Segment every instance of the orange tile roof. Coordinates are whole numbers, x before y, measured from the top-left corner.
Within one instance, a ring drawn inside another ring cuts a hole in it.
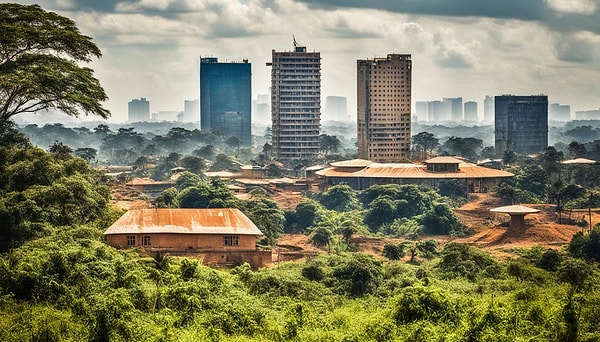
[[[504,171],[478,166],[460,161],[459,166],[460,170],[456,172],[427,172],[426,166],[408,163],[399,163],[395,164],[389,163],[372,163],[366,167],[358,171],[352,172],[345,172],[330,168],[317,172],[317,174],[327,177],[355,178],[359,177],[374,178],[390,178],[413,179],[454,179],[477,178],[497,178],[510,177],[514,176],[512,173]]]
[[[219,208],[217,209],[134,209],[128,211],[106,230],[105,235],[120,234],[176,233],[197,234],[225,234],[248,235],[262,236],[263,234],[249,218],[238,209],[226,208]]]
[[[464,163],[464,161],[460,159],[454,157],[448,156],[437,156],[439,157],[434,157],[425,161],[424,162],[424,163],[429,164],[449,164]]]
[[[331,166],[336,167],[365,167],[374,162],[371,161],[362,159],[352,159],[354,160],[350,160],[335,162],[330,163]]]
[[[138,177],[134,178],[130,181],[125,184],[129,186],[152,185],[164,185],[171,184],[171,181],[157,181],[153,179],[149,178],[136,178]]]

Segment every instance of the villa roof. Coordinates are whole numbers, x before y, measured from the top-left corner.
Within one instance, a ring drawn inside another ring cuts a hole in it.
[[[425,164],[451,164],[464,163],[464,161],[460,159],[454,157],[448,156],[438,156],[424,161]]]
[[[327,177],[354,178],[360,177],[371,178],[391,178],[414,179],[455,179],[478,178],[501,178],[514,176],[512,173],[500,170],[483,167],[471,164],[455,159],[460,162],[460,170],[456,171],[440,172],[429,172],[424,165],[420,165],[409,163],[372,163],[360,170],[352,172],[346,172],[338,170],[334,167],[325,169],[317,172],[317,174]]]
[[[365,167],[368,165],[373,163],[372,161],[361,159],[352,159],[354,160],[339,161],[330,163],[331,166],[336,167]]]
[[[251,220],[238,209],[228,208],[219,208],[217,209],[134,209],[128,211],[106,230],[105,235],[118,234],[138,234],[161,233],[200,234],[226,234],[263,236],[263,234]]]

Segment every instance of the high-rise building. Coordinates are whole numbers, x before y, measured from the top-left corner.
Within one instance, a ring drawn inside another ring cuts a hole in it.
[[[200,62],[200,129],[218,130],[226,136],[236,136],[243,145],[251,145],[251,111],[252,107],[251,90],[251,64],[246,60],[239,62],[218,62],[217,57],[201,57]]]
[[[478,122],[478,106],[477,102],[473,101],[468,101],[464,103],[464,121],[474,123],[474,122]]]
[[[546,95],[528,96],[501,95],[495,97],[495,148],[500,154],[507,150],[511,150],[521,154],[530,154],[539,153],[548,146],[548,99]]]
[[[433,118],[429,118],[428,109],[428,102],[426,101],[416,101],[415,106],[415,110],[418,121],[433,121]]]
[[[324,117],[326,116],[329,120],[341,121],[348,122],[350,118],[348,117],[347,106],[347,98],[342,96],[327,96],[325,100],[325,104]]]
[[[294,50],[282,52],[272,50],[272,61],[266,65],[271,67],[271,109],[272,131],[272,145],[275,159],[282,161],[288,161],[302,159],[311,159],[316,158],[320,150],[320,142],[319,137],[320,133],[321,105],[320,101],[321,91],[321,60],[319,52],[307,52],[306,47],[298,45],[294,39]]]
[[[575,120],[599,120],[600,118],[600,109],[596,110],[592,110],[576,111],[575,114]]]
[[[494,110],[495,112],[494,97],[492,96],[486,96],[484,100],[484,114],[483,121],[486,123],[493,123],[494,121]]]
[[[198,123],[200,120],[199,101],[200,100],[197,99],[193,100],[184,100],[184,109],[182,121],[185,122],[193,122]]]
[[[448,110],[450,114],[449,115],[451,121],[455,122],[459,122],[463,121],[463,102],[462,97],[458,97],[456,98],[443,98],[443,103],[446,104],[447,109],[445,110]]]
[[[553,103],[549,105],[548,112],[549,118],[550,120],[559,121],[570,121],[571,119],[571,109],[569,105],[564,105],[557,103]]]
[[[411,54],[388,54],[386,58],[380,58],[357,60],[357,122],[358,158],[379,162],[397,162],[410,157],[411,133]]]
[[[138,122],[149,121],[150,117],[150,111],[149,102],[143,97],[139,99],[132,99],[132,101],[128,102],[128,122]]]

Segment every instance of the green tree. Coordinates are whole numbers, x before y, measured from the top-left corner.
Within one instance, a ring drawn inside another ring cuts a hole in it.
[[[419,159],[427,159],[428,153],[430,153],[439,146],[439,139],[434,136],[434,134],[427,132],[421,132],[417,134],[412,136],[412,141],[413,147],[419,151]]]
[[[569,156],[573,158],[585,158],[587,155],[587,150],[584,144],[580,143],[576,141],[572,141],[568,146]]]
[[[338,211],[344,212],[354,210],[360,208],[360,202],[359,202],[355,191],[347,184],[343,183],[330,187],[327,191],[322,193],[319,197],[319,202],[328,209]]]
[[[478,153],[481,149],[483,144],[483,140],[476,138],[464,138],[452,136],[442,145],[442,149],[443,149],[452,155],[456,155],[461,156],[469,160],[474,161],[478,160]]]
[[[315,226],[311,231],[309,236],[309,240],[314,246],[319,248],[327,246],[329,254],[331,251],[331,244],[333,240],[334,235],[330,228],[322,226]]]
[[[83,159],[87,162],[89,163],[95,160],[96,159],[97,151],[96,149],[87,147],[89,148],[78,148],[73,151],[74,155]]]
[[[76,62],[90,62],[93,57],[101,58],[101,52],[91,38],[81,34],[72,20],[52,12],[47,12],[37,5],[28,6],[8,3],[0,5],[0,30],[1,34],[0,55],[0,124],[21,113],[55,109],[76,117],[82,113],[96,115],[106,119],[111,113],[100,104],[108,98],[98,80],[94,78],[92,69],[79,66]]]
[[[264,235],[263,243],[270,245],[274,244],[276,239],[283,233],[283,229],[285,218],[285,214],[278,206],[276,202],[266,197],[254,197],[253,199],[239,202],[239,209],[245,213],[256,225]]]

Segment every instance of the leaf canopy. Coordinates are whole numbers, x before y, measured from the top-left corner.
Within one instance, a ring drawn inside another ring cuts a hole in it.
[[[46,12],[39,5],[0,4],[0,123],[8,121],[12,116],[23,113],[52,109],[61,111],[69,115],[77,117],[82,113],[96,115],[106,119],[111,113],[100,104],[108,98],[98,79],[94,77],[92,69],[79,66],[76,62],[90,62],[94,57],[101,58],[101,51],[91,38],[81,34],[72,20],[52,12]]]

